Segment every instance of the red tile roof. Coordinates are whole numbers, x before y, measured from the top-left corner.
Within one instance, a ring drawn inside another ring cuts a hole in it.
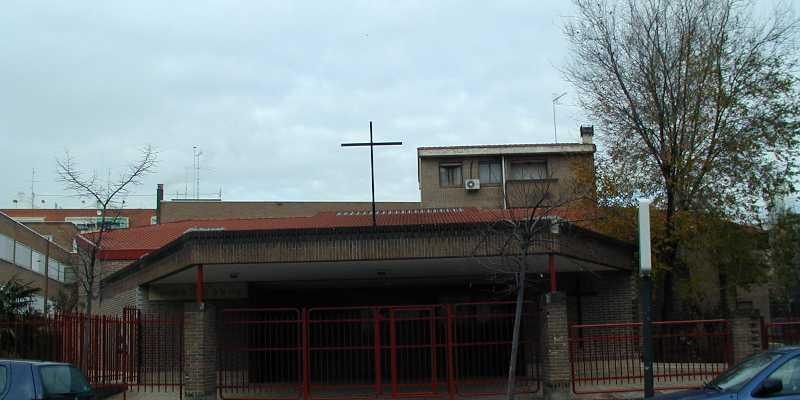
[[[119,260],[134,259],[160,248],[178,238],[190,229],[221,229],[227,231],[324,229],[367,227],[372,225],[372,217],[370,212],[355,211],[351,212],[322,212],[310,217],[265,218],[251,219],[186,220],[135,228],[116,230],[105,233],[101,246],[100,257],[107,260]],[[377,222],[379,226],[435,226],[457,224],[472,224],[490,222],[509,217],[508,210],[494,210],[470,208],[451,208],[446,209],[386,210],[378,211]],[[569,210],[558,210],[550,213],[569,220],[575,220],[575,213]],[[526,210],[516,210],[517,217],[525,215]]]

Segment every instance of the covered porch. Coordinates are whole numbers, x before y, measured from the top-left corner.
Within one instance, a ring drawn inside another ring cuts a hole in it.
[[[444,229],[394,228],[297,231],[192,231],[108,278],[105,283],[104,296],[134,299],[142,310],[183,314],[187,324],[186,351],[189,371],[208,371],[186,381],[186,390],[204,393],[216,392],[223,398],[314,398],[344,396],[368,397],[485,396],[502,394],[510,355],[514,310],[510,273],[502,256],[494,253],[483,232],[472,225]],[[628,246],[578,228],[546,240],[526,260],[528,278],[519,363],[517,391],[530,394],[542,392],[546,360],[540,355],[553,335],[543,313],[567,326],[567,315],[577,323],[595,319],[628,320],[632,314],[630,267],[632,253]],[[202,377],[217,376],[212,384]],[[206,352],[218,355],[211,361]]]

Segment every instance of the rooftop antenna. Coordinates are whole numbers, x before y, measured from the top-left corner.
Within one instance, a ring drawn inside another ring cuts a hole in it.
[[[31,194],[31,209],[35,208],[35,195],[34,186],[35,182],[37,182],[35,179],[35,169],[32,169],[31,180],[31,184],[30,188]]]
[[[193,146],[194,168],[195,176],[194,195],[195,199],[199,199],[200,195],[200,187],[199,189],[200,181],[200,156],[203,154],[197,146]]]
[[[553,116],[554,130],[554,137],[555,143],[558,143],[557,134],[556,113],[556,109],[555,107],[557,103],[557,101],[567,94],[567,92],[563,92],[552,99]]]

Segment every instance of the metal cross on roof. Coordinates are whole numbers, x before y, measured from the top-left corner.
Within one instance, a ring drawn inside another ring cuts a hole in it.
[[[371,179],[372,201],[372,218],[373,226],[377,226],[376,219],[375,188],[374,173],[374,146],[402,145],[402,142],[398,141],[390,142],[373,142],[373,132],[372,121],[369,122],[370,132],[370,142],[342,143],[341,146],[343,147],[370,146],[370,163]]]

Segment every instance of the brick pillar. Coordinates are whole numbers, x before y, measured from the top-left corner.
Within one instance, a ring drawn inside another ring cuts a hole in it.
[[[566,295],[562,292],[555,292],[543,295],[541,302],[541,315],[542,321],[541,325],[542,363],[542,381],[544,400],[570,399],[570,368],[568,334],[567,308]]]
[[[761,338],[761,321],[758,311],[753,309],[736,310],[730,320],[731,328],[732,353],[734,363],[737,363],[743,359],[753,354],[760,352],[762,343]]]
[[[196,303],[184,303],[184,387],[185,399],[192,400],[208,400],[217,399],[217,350],[215,308],[206,302],[203,309]]]

